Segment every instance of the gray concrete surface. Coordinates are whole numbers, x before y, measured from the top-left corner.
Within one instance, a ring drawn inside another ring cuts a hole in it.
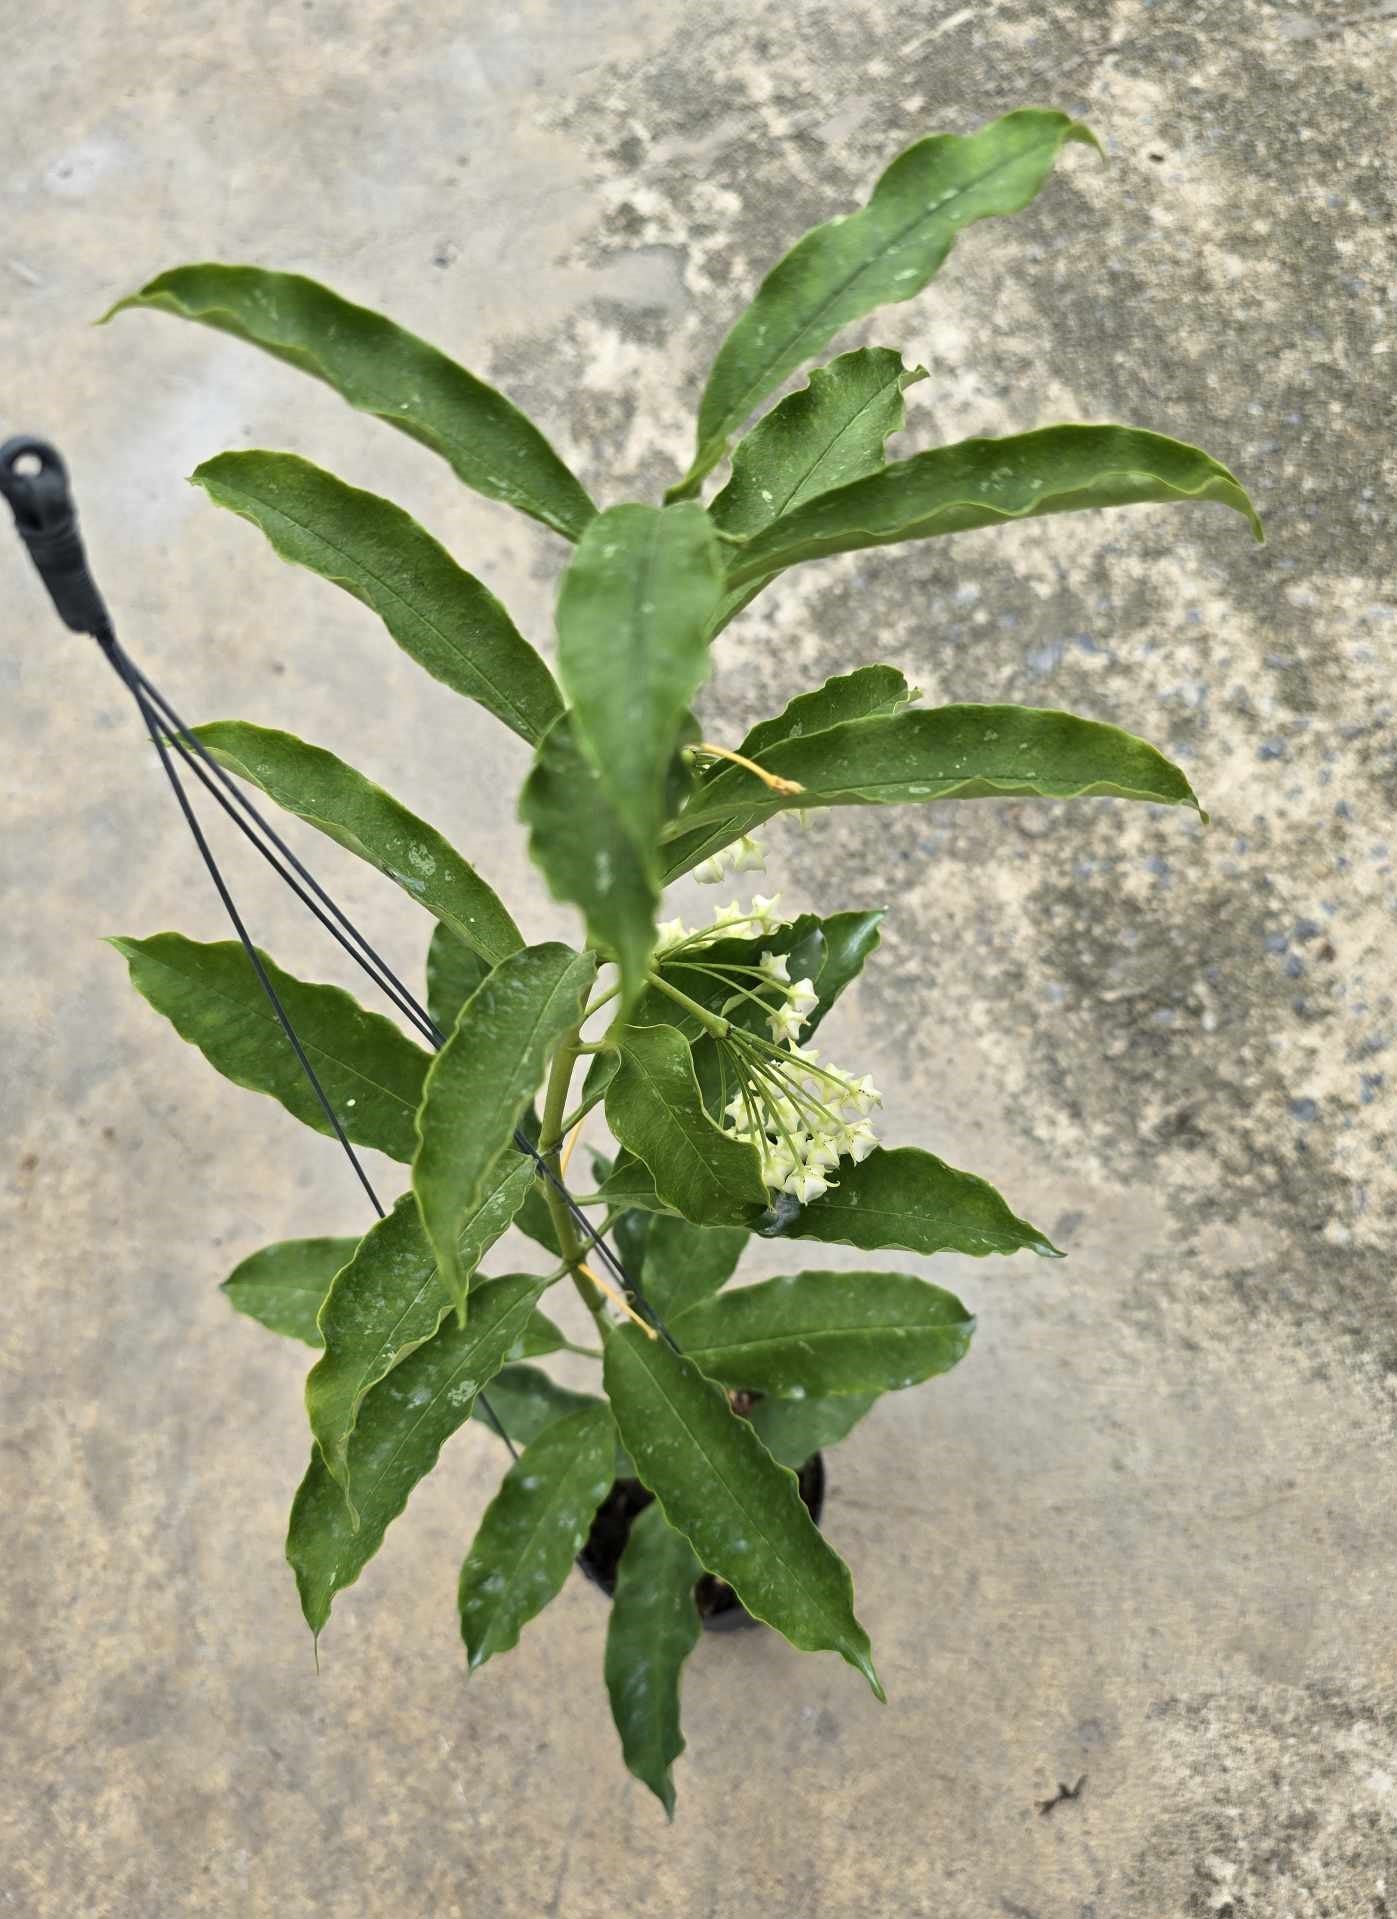
[[[942,698],[1059,704],[1131,726],[1184,760],[1214,823],[1096,803],[851,816],[777,850],[793,902],[890,901],[887,944],[841,1024],[839,1050],[897,1086],[886,1129],[990,1175],[1070,1250],[1065,1263],[934,1261],[982,1316],[972,1360],[939,1386],[887,1401],[833,1461],[827,1531],[851,1562],[892,1700],[880,1711],[848,1670],[755,1634],[703,1645],[689,1672],[677,1826],[621,1770],[604,1708],[600,1601],[576,1581],[510,1656],[467,1685],[453,1618],[454,1571],[500,1463],[485,1433],[464,1434],[331,1622],[318,1679],[280,1552],[284,1511],[303,1464],[302,1354],[227,1312],[216,1281],[268,1239],[361,1226],[361,1199],[331,1149],[209,1073],[130,993],[103,933],[223,929],[120,693],[90,647],[57,628],[8,535],[0,537],[5,1505],[0,1907],[24,1915],[440,1916],[856,1914],[862,1919],[1377,1919],[1397,1908],[1397,1673],[1394,1669],[1394,964],[1397,21],[1363,0],[800,5],[541,0],[511,7],[60,0],[33,17],[11,0],[0,15],[0,423],[54,436],[76,468],[92,554],[129,643],[190,713],[290,725],[368,769],[521,893],[533,937],[571,929],[526,868],[512,808],[524,753],[402,661],[363,609],[287,568],[183,482],[199,459],[230,445],[288,446],[405,501],[545,639],[561,545],[457,487],[442,465],[254,352],[152,315],[88,328],[110,300],[168,264],[214,256],[302,269],[392,313],[510,390],[608,499],[672,476],[706,359],[766,263],[808,223],[854,205],[893,149],[1032,100],[1081,112],[1110,147],[1105,168],[1078,150],[1028,216],[975,231],[932,292],[864,331],[927,362],[906,447],[1067,417],[1130,418],[1205,443],[1251,483],[1270,524],[1263,551],[1221,510],[1062,521],[824,565],[769,593],[724,642],[706,712],[729,735],[816,672],[887,656]],[[316,867],[407,968],[426,931],[379,879],[315,840]],[[320,936],[241,861],[246,910],[283,962],[346,981]],[[1042,1817],[1035,1803],[1084,1773],[1081,1797]]]

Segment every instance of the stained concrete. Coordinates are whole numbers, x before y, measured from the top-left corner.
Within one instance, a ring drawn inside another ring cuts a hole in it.
[[[132,997],[103,933],[224,929],[119,689],[89,645],[56,627],[16,547],[0,541],[4,924],[5,1618],[0,1904],[22,1915],[515,1916],[825,1914],[895,1919],[1376,1918],[1397,1906],[1397,1692],[1394,1688],[1393,936],[1397,21],[1364,0],[801,5],[541,0],[522,6],[63,4],[1,18],[3,427],[47,432],[73,461],[94,561],[130,646],[192,717],[245,716],[331,744],[461,841],[541,938],[573,928],[528,870],[512,809],[524,751],[398,656],[363,608],[287,568],[183,481],[198,460],[230,445],[286,446],[403,500],[545,640],[561,543],[461,489],[433,458],[251,350],[152,315],[86,323],[155,270],[205,256],[303,269],[394,315],[509,389],[602,497],[651,492],[677,470],[706,360],[763,269],[804,225],[855,205],[892,150],[1034,100],[1086,116],[1111,158],[1074,149],[1031,212],[968,235],[932,292],[856,331],[926,363],[904,448],[1068,417],[1132,419],[1206,444],[1249,482],[1269,522],[1264,551],[1218,508],[1064,520],[820,565],[769,591],[722,643],[706,724],[728,736],[814,675],[889,657],[938,699],[1060,704],[1132,727],[1180,758],[1213,823],[1100,801],[857,814],[773,834],[776,873],[793,904],[891,903],[885,945],[837,1028],[838,1053],[895,1085],[885,1130],[987,1174],[1070,1252],[1065,1262],[895,1261],[953,1284],[981,1315],[972,1358],[944,1383],[886,1401],[832,1460],[827,1532],[851,1563],[891,1698],[880,1710],[848,1670],[755,1633],[703,1644],[688,1671],[677,1825],[620,1768],[599,1673],[602,1602],[576,1580],[518,1647],[467,1685],[452,1612],[455,1570],[501,1464],[486,1433],[462,1434],[330,1625],[317,1678],[280,1551],[285,1509],[304,1462],[303,1353],[229,1314],[215,1283],[265,1241],[362,1226],[363,1201],[330,1148],[211,1073]],[[378,877],[307,835],[319,871],[404,968],[419,966],[425,928]],[[349,983],[333,949],[222,839],[256,933],[287,965]]]

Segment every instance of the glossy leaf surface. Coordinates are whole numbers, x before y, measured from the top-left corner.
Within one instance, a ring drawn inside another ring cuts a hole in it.
[[[472,1671],[516,1645],[523,1627],[560,1591],[587,1536],[594,1513],[613,1482],[614,1430],[609,1409],[599,1401],[548,1423],[511,1466],[484,1515],[461,1571],[458,1590],[461,1629]]]
[[[653,859],[642,854],[604,792],[599,775],[578,748],[570,717],[564,717],[543,740],[520,797],[520,815],[530,830],[529,853],[543,873],[554,897],[577,905],[583,911],[588,941],[611,955],[619,965],[627,1001],[633,1000],[642,988],[654,938],[655,911],[661,893]]]
[[[527,742],[534,745],[561,710],[562,701],[545,663],[518,631],[499,600],[405,511],[374,493],[357,489],[297,456],[260,451],[223,454],[199,467],[192,477],[219,504],[258,526],[282,559],[318,573],[375,611],[401,649],[440,682],[483,706]]]
[[[469,1275],[456,1243],[464,1220],[478,1207],[502,1158],[516,1153],[510,1139],[541,1078],[547,1058],[560,1037],[579,1022],[587,990],[595,974],[595,960],[558,943],[547,943],[516,952],[496,967],[461,1009],[455,1028],[430,1065],[417,1122],[420,1143],[413,1164],[413,1186],[427,1236],[437,1255],[442,1280],[459,1311],[463,1311]]]
[[[1112,797],[1201,808],[1183,772],[1149,744],[1114,726],[1061,712],[1026,707],[965,704],[859,720],[769,747],[762,758],[767,771],[799,782],[805,790],[793,796],[774,793],[752,775],[735,766],[694,797],[702,818],[741,811],[747,819],[764,818],[787,808],[855,804],[889,805],[1032,794],[1055,798]],[[685,812],[675,829],[689,829],[694,816]]]
[[[522,1450],[554,1422],[584,1408],[601,1406],[605,1403],[593,1395],[577,1392],[558,1384],[540,1368],[522,1363],[505,1366],[488,1384],[489,1405],[510,1440]],[[477,1401],[472,1417],[495,1433],[499,1431],[481,1403]]]
[[[517,926],[495,892],[441,834],[336,755],[288,733],[238,721],[208,723],[193,730],[223,766],[378,869],[492,965],[523,945]]]
[[[235,941],[201,944],[173,932],[142,939],[116,938],[109,942],[127,959],[135,988],[221,1073],[236,1084],[274,1098],[303,1123],[323,1134],[334,1133],[241,945]],[[296,980],[259,951],[260,958],[349,1140],[410,1161],[416,1148],[414,1118],[431,1058],[387,1019],[366,1011],[342,988]]]
[[[728,535],[746,538],[810,498],[872,473],[883,465],[885,440],[905,424],[903,391],[927,375],[924,367],[904,368],[901,355],[884,348],[860,348],[811,373],[807,387],[787,396],[755,425],[734,451],[731,479],[708,508],[716,524]],[[712,625],[715,635],[760,591],[760,583],[752,583],[727,595]]]
[[[683,1355],[630,1324],[609,1328],[605,1340],[605,1383],[618,1429],[642,1482],[654,1493],[671,1527],[685,1535],[703,1567],[729,1582],[748,1612],[772,1625],[800,1650],[833,1649],[865,1676],[878,1697],[883,1698],[867,1636],[854,1616],[850,1571],[819,1532],[801,1500],[794,1473],[776,1464],[747,1422],[733,1413],[724,1392]]]
[[[535,1275],[513,1275],[480,1283],[475,1290],[470,1321],[464,1329],[448,1316],[431,1340],[415,1350],[365,1397],[349,1450],[349,1486],[352,1506],[314,1447],[310,1466],[293,1502],[286,1551],[297,1580],[304,1616],[317,1636],[326,1623],[336,1594],[355,1581],[381,1545],[388,1525],[401,1513],[414,1487],[434,1468],[443,1444],[471,1415],[477,1397],[521,1339],[545,1282]]]
[[[836,1397],[795,1399],[765,1396],[758,1400],[747,1416],[766,1447],[778,1462],[796,1470],[814,1453],[840,1443],[876,1402],[878,1395],[849,1395]]]
[[[1014,1215],[999,1193],[984,1178],[957,1170],[919,1148],[878,1148],[858,1166],[841,1160],[838,1185],[774,1229],[772,1236],[842,1243],[868,1250],[895,1248],[923,1254],[954,1250],[976,1257],[1030,1250],[1045,1256],[1061,1256],[1039,1229]]]
[[[666,1322],[718,1291],[734,1273],[750,1234],[737,1227],[699,1227],[684,1219],[663,1216],[652,1219],[646,1237],[642,1279],[644,1296]]]
[[[666,817],[667,781],[692,696],[708,672],[707,634],[721,595],[723,562],[711,520],[697,504],[683,504],[667,509],[625,503],[605,510],[589,525],[564,576],[558,600],[559,671],[571,705],[573,735],[597,775],[605,798],[646,866],[653,869],[659,831]]]
[[[104,321],[131,307],[160,310],[228,333],[325,382],[352,406],[397,428],[444,457],[464,483],[576,539],[596,511],[587,494],[537,428],[504,396],[427,343],[376,312],[351,302],[305,276],[205,261],[169,269],[108,310]]]
[[[975,1321],[952,1294],[908,1274],[809,1271],[733,1289],[693,1305],[670,1320],[670,1330],[683,1351],[710,1377],[727,1386],[792,1397],[875,1394],[911,1386],[954,1367],[968,1350]]]
[[[220,1286],[235,1309],[277,1333],[297,1339],[317,1348],[323,1343],[316,1315],[336,1273],[352,1259],[359,1243],[351,1238],[322,1237],[283,1241],[260,1249],[241,1262]]]
[[[660,1198],[687,1219],[701,1225],[747,1225],[766,1200],[754,1148],[741,1143],[715,1125],[702,1106],[688,1042],[671,1026],[626,1027],[621,1037],[621,1066],[606,1096],[607,1121],[617,1139],[647,1165]]]
[[[1007,115],[969,136],[932,135],[902,152],[881,175],[865,208],[813,229],[774,267],[719,349],[700,404],[696,458],[675,495],[690,491],[725,455],[732,432],[791,372],[822,349],[839,329],[882,306],[914,298],[935,275],[961,231],[978,219],[1017,212],[1033,200],[1066,142],[1096,143],[1088,129],[1061,113],[1025,108]]]
[[[918,696],[898,670],[887,665],[873,665],[830,679],[820,687],[795,697],[780,714],[755,726],[739,745],[744,756],[761,762],[772,745],[827,730],[848,721],[893,713]],[[666,885],[761,821],[761,813],[740,809],[691,829],[682,821],[675,824],[675,837],[661,848]],[[686,811],[704,812],[707,792],[732,768],[730,762],[715,762],[703,773],[687,803]]]
[[[463,943],[446,925],[438,924],[430,941],[426,963],[427,1011],[443,1037],[451,1032],[462,1006],[483,980],[493,963]]]
[[[1260,540],[1260,522],[1244,489],[1228,469],[1196,447],[1136,427],[1066,423],[1002,439],[976,438],[921,453],[799,507],[734,550],[728,572],[728,587],[736,588],[800,561],[1057,513],[1141,504],[1221,503],[1246,517]]]
[[[368,1391],[416,1348],[434,1335],[453,1302],[438,1273],[438,1257],[424,1231],[414,1195],[408,1192],[360,1241],[351,1259],[335,1274],[319,1314],[320,1341],[325,1349],[306,1381],[306,1404],[312,1434],[332,1475],[347,1486],[349,1443],[360,1406]],[[476,1208],[460,1225],[458,1253],[468,1276],[508,1226],[533,1180],[531,1164],[517,1152],[502,1156]]]
[[[611,1709],[627,1768],[658,1797],[671,1818],[676,1800],[671,1768],[686,1746],[680,1728],[680,1681],[683,1664],[703,1633],[693,1590],[702,1570],[686,1537],[670,1528],[658,1503],[652,1503],[635,1517],[619,1566],[607,1633],[604,1668]]]

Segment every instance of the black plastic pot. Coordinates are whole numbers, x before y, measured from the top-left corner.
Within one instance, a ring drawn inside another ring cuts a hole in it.
[[[576,1561],[589,1580],[609,1597],[614,1594],[617,1569],[634,1520],[654,1497],[637,1479],[618,1479],[596,1513],[586,1542]],[[712,1631],[735,1630],[760,1624],[741,1604],[732,1588],[712,1574],[704,1573],[696,1586],[696,1597],[703,1628]],[[826,1483],[822,1457],[817,1451],[798,1471],[800,1494],[814,1521],[819,1525]]]

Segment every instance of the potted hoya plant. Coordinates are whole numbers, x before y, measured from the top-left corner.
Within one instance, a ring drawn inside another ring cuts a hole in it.
[[[292,1503],[286,1555],[316,1638],[453,1432],[474,1416],[502,1436],[513,1455],[460,1570],[459,1619],[471,1669],[508,1650],[580,1563],[608,1595],[604,1669],[625,1763],[673,1812],[681,1668],[705,1625],[764,1621],[801,1649],[835,1651],[883,1694],[847,1568],[818,1528],[824,1455],[884,1395],[941,1375],[967,1355],[974,1320],[952,1294],[881,1259],[858,1271],[820,1269],[818,1242],[874,1253],[1056,1254],[986,1180],[879,1132],[880,1092],[858,1061],[826,1056],[818,1029],[879,944],[879,904],[862,899],[795,916],[741,879],[762,872],[761,827],[779,812],[1035,795],[1199,807],[1182,771],[1129,732],[1063,712],[975,703],[929,709],[868,636],[850,633],[847,671],[799,694],[734,745],[709,740],[693,713],[726,626],[789,569],[841,553],[1071,511],[1213,500],[1260,524],[1239,481],[1200,449],[1134,426],[1063,424],[886,458],[920,369],[884,345],[839,353],[773,405],[771,398],[848,324],[921,292],[971,222],[1027,207],[1067,145],[1094,137],[1064,113],[1026,108],[966,136],[931,135],[894,158],[864,207],[810,231],[772,270],[722,342],[702,393],[693,462],[662,501],[596,505],[540,432],[503,395],[392,322],[300,276],[218,263],[175,267],[120,302],[217,327],[295,365],[442,456],[466,485],[529,516],[572,546],[558,598],[553,671],[489,590],[401,508],[288,453],[225,452],[192,475],[213,501],[254,523],[282,558],[314,570],[374,608],[394,642],[452,692],[478,702],[533,749],[518,805],[533,861],[579,917],[576,944],[530,943],[496,888],[440,834],[324,746],[237,720],[192,729],[221,769],[378,867],[433,918],[420,1034],[235,942],[200,944],[174,932],[116,940],[137,990],[224,1074],[349,1144],[375,1148],[407,1168],[406,1190],[363,1235],[282,1242],[251,1255],[224,1284],[235,1308],[319,1350],[306,1382],[311,1460]],[[665,916],[664,889],[689,873],[732,894],[703,925]],[[575,1286],[596,1325],[593,1344],[573,1347],[545,1311],[550,1287]],[[752,1234],[790,1246],[785,1276],[730,1286]],[[537,1272],[488,1270],[490,1251],[512,1222],[540,1246]],[[538,1362],[566,1348],[595,1360],[594,1390],[568,1390]],[[570,1158],[580,1125],[595,1110],[613,1146]]]

